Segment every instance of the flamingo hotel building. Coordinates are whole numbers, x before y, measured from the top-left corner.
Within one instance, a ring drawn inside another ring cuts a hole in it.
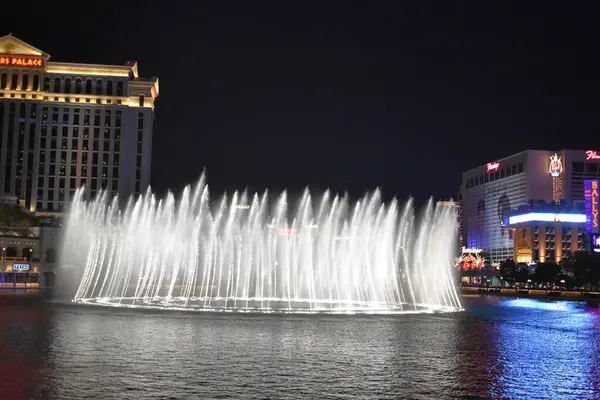
[[[3,199],[13,199],[30,211],[43,215],[60,214],[72,198],[77,187],[85,186],[87,199],[93,198],[102,188],[123,199],[142,192],[149,186],[154,109],[159,90],[157,78],[144,78],[139,75],[137,63],[132,61],[119,65],[85,64],[50,61],[50,55],[10,35],[0,37],[0,189]]]
[[[507,259],[513,259],[517,262],[557,262],[576,251],[589,249],[590,243],[600,242],[600,238],[594,238],[593,226],[599,223],[597,207],[598,198],[592,188],[600,178],[600,151],[593,150],[562,150],[558,151],[528,150],[490,162],[464,172],[460,192],[460,213],[461,245],[469,249],[481,249],[489,264],[496,265]]]

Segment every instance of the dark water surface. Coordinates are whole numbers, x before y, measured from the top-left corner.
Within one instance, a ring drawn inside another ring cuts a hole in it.
[[[600,399],[600,308],[596,305],[571,302],[554,302],[494,297],[463,297],[466,313],[384,317],[352,316],[276,316],[182,313],[118,310],[47,303],[36,297],[0,294],[0,399],[335,399],[450,399],[454,398],[563,399]]]

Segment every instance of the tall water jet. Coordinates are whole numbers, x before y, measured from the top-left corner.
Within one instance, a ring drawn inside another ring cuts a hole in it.
[[[382,203],[379,190],[367,195],[352,205],[346,197],[332,196],[328,191],[316,200],[307,188],[296,207],[291,208],[285,191],[271,203],[267,193],[250,195],[236,192],[230,197],[225,195],[212,207],[204,175],[194,187],[186,187],[178,200],[170,193],[161,201],[149,192],[131,201],[121,210],[116,200],[103,193],[91,202],[83,202],[82,191],[76,193],[67,222],[62,264],[73,266],[82,274],[73,302],[120,307],[162,308],[184,310],[217,311],[366,313],[404,313],[461,310],[451,273],[457,232],[456,213],[447,207],[437,208],[430,201],[418,221],[410,199],[400,210],[395,200],[388,205]]]

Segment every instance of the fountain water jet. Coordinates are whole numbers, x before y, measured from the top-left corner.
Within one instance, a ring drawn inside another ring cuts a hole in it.
[[[367,313],[405,313],[461,310],[461,306],[453,282],[452,263],[456,241],[456,214],[448,207],[435,207],[429,202],[421,219],[417,223],[411,199],[400,212],[395,200],[388,205],[382,204],[379,190],[350,205],[346,197],[332,196],[326,191],[315,207],[311,193],[306,189],[296,210],[290,211],[285,191],[271,206],[266,192],[261,196],[235,192],[230,199],[225,195],[211,211],[208,186],[203,175],[195,187],[186,187],[178,202],[171,193],[159,201],[149,192],[128,203],[124,210],[120,210],[116,199],[111,199],[103,191],[94,201],[84,202],[81,190],[76,193],[67,224],[62,263],[81,267],[81,278],[73,302],[109,306],[208,311]]]

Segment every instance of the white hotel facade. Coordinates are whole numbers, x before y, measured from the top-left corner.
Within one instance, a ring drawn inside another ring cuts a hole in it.
[[[563,150],[557,151],[535,150],[528,150],[500,159],[491,161],[483,165],[464,172],[460,190],[461,208],[461,245],[471,248],[484,249],[488,262],[495,264],[514,256],[514,229],[504,226],[503,222],[510,211],[531,201],[559,202],[563,199],[568,206],[583,213],[585,207],[584,180],[600,178],[600,151],[590,150]]]
[[[137,62],[127,62],[123,65],[80,64],[49,61],[50,55],[8,34],[0,38],[0,192],[5,200],[12,198],[31,211],[43,215],[60,213],[72,198],[76,189],[85,186],[88,199],[92,198],[103,188],[123,199],[144,191],[150,183],[151,152],[155,101],[158,95],[158,78],[143,78],[139,76]]]

